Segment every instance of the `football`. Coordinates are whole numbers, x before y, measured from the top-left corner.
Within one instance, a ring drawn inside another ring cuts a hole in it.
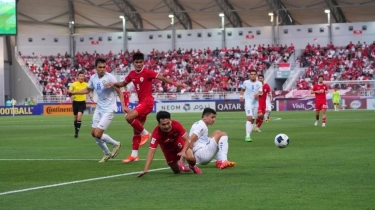
[[[285,134],[280,134],[276,135],[276,136],[274,141],[276,146],[280,148],[284,148],[288,146],[289,144],[289,137]]]

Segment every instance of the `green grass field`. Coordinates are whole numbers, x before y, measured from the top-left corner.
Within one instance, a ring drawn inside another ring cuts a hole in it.
[[[140,151],[140,161],[124,165],[120,160],[130,154],[132,131],[121,115],[117,115],[106,133],[115,139],[121,141],[123,145],[117,158],[102,164],[97,162],[103,154],[89,133],[90,129],[91,115],[85,115],[79,138],[74,138],[72,116],[54,117],[37,116],[33,117],[0,117],[0,209],[7,209],[170,209],[375,209],[375,202],[373,198],[375,191],[374,137],[375,111],[352,111],[328,112],[327,127],[313,126],[315,120],[314,111],[306,112],[272,112],[273,121],[263,124],[262,133],[252,133],[253,143],[244,142],[245,118],[244,113],[218,113],[216,124],[208,130],[221,129],[229,134],[229,159],[237,163],[236,167],[223,170],[217,169],[214,164],[199,167],[203,170],[202,176],[191,173],[176,175],[167,167],[159,148],[150,169],[156,169],[141,178],[135,178],[139,171],[143,170],[148,146],[142,147]],[[172,118],[181,121],[186,129],[190,129],[191,124],[200,118],[200,114],[173,114]],[[280,149],[275,146],[273,140],[277,133],[286,133],[290,139],[290,145],[284,149]],[[149,131],[156,125],[155,115],[150,115],[146,127]]]

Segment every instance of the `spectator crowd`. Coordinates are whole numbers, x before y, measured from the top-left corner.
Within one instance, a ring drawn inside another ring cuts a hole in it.
[[[179,81],[185,83],[187,92],[230,91],[237,91],[242,83],[247,77],[247,70],[252,69],[257,70],[261,75],[270,65],[286,62],[294,50],[293,43],[289,46],[270,45],[266,46],[260,45],[247,46],[234,48],[214,49],[207,48],[203,49],[181,49],[165,51],[166,52],[155,49],[146,54],[145,66],[150,69],[154,70],[175,81]],[[75,81],[77,72],[84,71],[87,80],[91,75],[95,73],[94,62],[96,58],[101,57],[106,59],[107,63],[107,72],[111,72],[115,74],[126,74],[131,68],[132,56],[135,51],[114,53],[110,50],[108,54],[100,54],[95,52],[91,54],[87,52],[78,52],[75,56],[72,64],[69,53],[53,55],[34,55],[24,56],[19,52],[30,72],[36,76],[39,82],[43,87],[43,95],[65,95],[67,90],[71,83]],[[177,91],[175,87],[160,82],[156,80],[153,88],[154,92],[161,93],[172,93]]]

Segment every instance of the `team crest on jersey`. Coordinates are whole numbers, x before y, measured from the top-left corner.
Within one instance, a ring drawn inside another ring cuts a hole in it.
[[[140,77],[140,81],[143,82],[144,78],[142,77]]]
[[[178,134],[179,133],[174,133],[173,135],[175,138]]]
[[[106,80],[102,80],[102,84],[105,84],[106,82]]]

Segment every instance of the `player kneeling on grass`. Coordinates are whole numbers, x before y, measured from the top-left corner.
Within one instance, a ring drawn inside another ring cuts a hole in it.
[[[146,163],[144,169],[138,176],[139,178],[147,173],[153,159],[157,146],[160,144],[161,149],[164,154],[167,163],[175,174],[179,173],[183,171],[187,172],[192,170],[195,174],[201,174],[202,172],[196,165],[196,161],[191,149],[187,148],[184,157],[180,157],[180,152],[184,147],[186,141],[189,141],[188,136],[186,131],[181,124],[177,121],[169,119],[171,118],[170,113],[165,111],[159,111],[156,116],[158,122],[158,126],[156,126],[152,134],[152,139],[150,143],[150,148],[147,157]],[[182,161],[178,160],[186,158],[189,166],[187,168]]]
[[[231,162],[227,160],[228,147],[228,134],[219,130],[214,131],[209,137],[208,134],[208,125],[213,125],[216,119],[216,111],[211,108],[204,108],[202,115],[202,119],[194,123],[192,126],[189,134],[190,138],[189,137],[190,142],[189,145],[185,145],[184,149],[181,151],[181,155],[185,156],[184,152],[189,148],[193,147],[193,152],[194,156],[199,164],[205,165],[211,162],[216,154],[216,167],[222,169],[229,167],[233,167],[237,164],[235,162]]]

